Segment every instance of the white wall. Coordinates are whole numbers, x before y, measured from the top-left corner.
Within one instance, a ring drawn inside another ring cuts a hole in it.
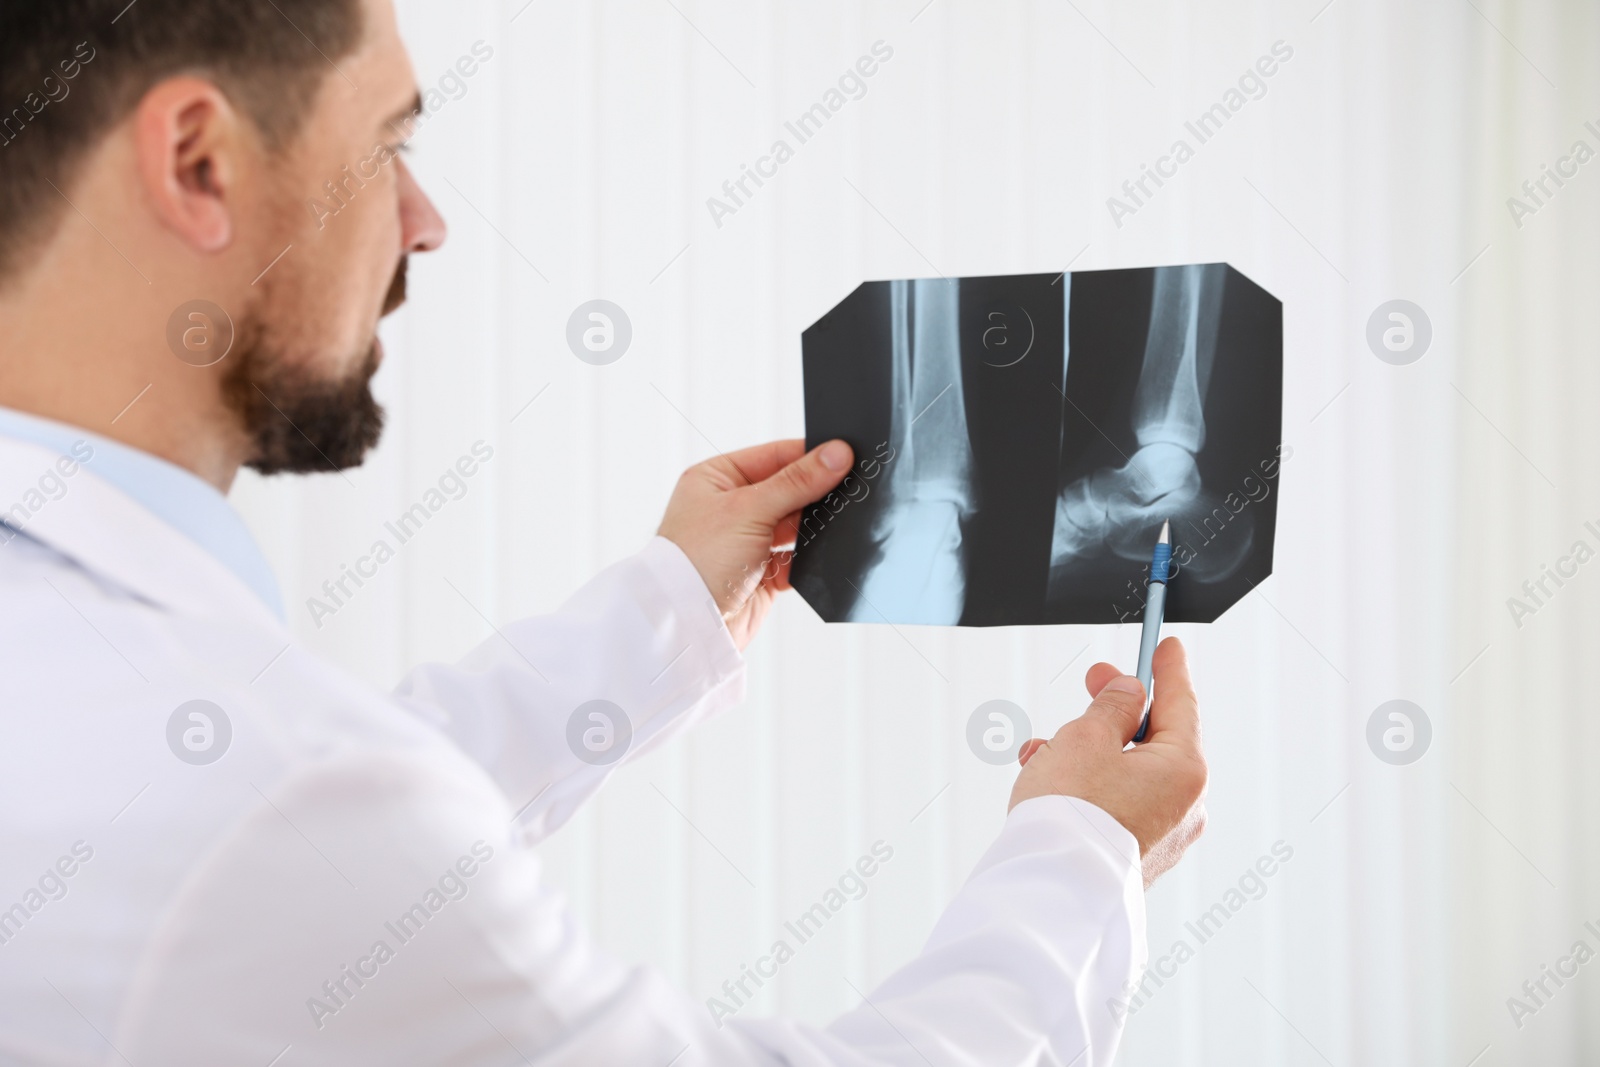
[[[541,0],[452,6],[407,0],[401,18],[425,87],[482,39],[495,54],[419,136],[415,168],[453,226],[447,249],[413,263],[410,303],[388,323],[379,391],[392,420],[383,447],[349,477],[242,482],[235,496],[278,566],[297,629],[309,645],[386,687],[419,659],[457,657],[503,619],[547,609],[649,536],[680,468],[717,451],[803,432],[798,334],[861,280],[1227,260],[1285,301],[1284,465],[1275,576],[1211,627],[1183,627],[1201,687],[1213,778],[1208,835],[1149,896],[1152,955],[1158,957],[1280,839],[1294,858],[1132,1018],[1122,1061],[1131,1064],[1568,1063],[1600,1048],[1600,963],[1586,966],[1518,1029],[1505,1001],[1600,923],[1594,700],[1577,688],[1595,645],[1600,562],[1586,567],[1519,628],[1504,601],[1600,522],[1593,470],[1599,161],[1517,227],[1504,200],[1600,121],[1594,5],[1460,2],[990,3],[950,0],[775,5],[716,0]],[[896,853],[869,889],[765,989],[759,1008],[823,1022],[914,952],[949,894],[1000,824],[1012,772],[979,763],[963,742],[967,714],[988,698],[1016,700],[1044,733],[1082,710],[1081,671],[1099,657],[1130,664],[1138,635],[1112,626],[975,632],[824,624],[791,596],[752,651],[746,707],[618,775],[597,803],[544,847],[552,873],[607,948],[657,965],[702,998],[752,960],[878,838]],[[467,490],[333,617],[315,627],[304,603],[480,438],[496,455]],[[720,228],[704,204],[879,39],[895,50],[868,87]],[[1280,39],[1294,55],[1146,207],[1115,225],[1105,202]],[[631,350],[607,368],[580,363],[563,342],[568,313],[594,296],[620,303],[635,328]],[[1393,297],[1417,302],[1433,322],[1432,348],[1408,367],[1380,362],[1364,340],[1370,312]],[[1427,755],[1409,767],[1380,763],[1365,742],[1368,716],[1393,697],[1424,707],[1435,733]]]

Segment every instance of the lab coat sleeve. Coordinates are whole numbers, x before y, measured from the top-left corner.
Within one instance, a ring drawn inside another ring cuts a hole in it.
[[[1011,811],[1003,830],[936,925],[922,953],[866,996],[866,1003],[832,1023],[826,1035],[871,1063],[914,1063],[1094,1065],[1111,1064],[1122,1030],[1126,985],[1143,967],[1147,956],[1142,871],[1136,838],[1100,808],[1076,798],[1049,796],[1026,800]]]
[[[702,578],[680,548],[658,535],[639,553],[606,569],[551,614],[509,622],[455,665],[430,664],[415,669],[394,694],[405,706],[435,725],[482,765],[521,810],[519,822],[530,841],[542,838],[564,822],[622,761],[647,752],[672,736],[738,702],[743,694],[745,664]]]
[[[262,792],[267,800],[229,833],[190,879],[152,939],[114,1041],[132,1062],[190,1065],[279,1061],[281,1067],[332,1067],[351,1063],[686,1067],[929,1065],[1099,1067],[1112,1062],[1121,1022],[1107,1006],[1144,957],[1144,918],[1136,848],[1132,836],[1092,804],[1054,796],[1019,804],[934,929],[923,953],[865,994],[865,1002],[824,1028],[787,1020],[730,1018],[671,985],[654,969],[622,965],[594,947],[559,895],[543,883],[537,854],[508,831],[504,798],[463,756],[456,773],[437,754],[373,758],[307,771]]]

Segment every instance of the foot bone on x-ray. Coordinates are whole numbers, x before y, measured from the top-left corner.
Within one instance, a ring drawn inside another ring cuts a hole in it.
[[[1053,577],[1077,561],[1109,551],[1128,560],[1146,559],[1162,520],[1171,520],[1176,532],[1192,521],[1203,521],[1221,501],[1203,489],[1195,457],[1205,445],[1204,401],[1214,355],[1226,266],[1215,264],[1157,268],[1155,272],[1149,327],[1131,418],[1138,449],[1119,467],[1101,469],[1064,487],[1057,502],[1051,566]],[[1194,555],[1184,566],[1185,573],[1203,582],[1225,578],[1247,557],[1251,544],[1249,515],[1243,517],[1229,543]]]

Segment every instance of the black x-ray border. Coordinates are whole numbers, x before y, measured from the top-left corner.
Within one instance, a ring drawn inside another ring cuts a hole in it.
[[[962,527],[968,591],[959,624],[974,626],[1135,622],[1142,618],[1146,564],[1114,556],[1084,561],[1064,598],[1046,600],[1056,495],[1063,484],[1098,467],[1122,465],[1137,448],[1128,416],[1142,361],[1156,267],[960,278],[961,379],[972,449],[976,511]],[[1277,501],[1282,469],[1282,303],[1238,270],[1225,264],[1226,274],[1214,364],[1204,402],[1207,441],[1196,459],[1206,491],[1216,496],[1216,513],[1189,517],[1173,529],[1178,573],[1170,587],[1165,617],[1174,622],[1211,622],[1272,573]],[[889,280],[865,282],[802,333],[807,445],[840,436],[856,449],[857,465],[844,486],[804,513],[790,579],[824,620],[843,621],[861,604],[861,578],[878,556],[871,530],[888,496],[882,491],[897,458],[891,437]],[[1202,581],[1184,576],[1185,561],[1211,562],[1247,541],[1249,548],[1242,565],[1219,581]],[[916,625],[919,620],[885,618],[869,604],[856,612],[857,620]],[[1063,374],[1064,295],[1071,293],[1070,354]]]

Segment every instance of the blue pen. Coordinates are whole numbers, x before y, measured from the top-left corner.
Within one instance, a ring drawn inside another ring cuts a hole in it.
[[[1132,740],[1136,743],[1145,741],[1149,723],[1149,712],[1153,695],[1153,658],[1159,639],[1159,632],[1163,617],[1171,557],[1170,522],[1164,521],[1151,561],[1137,670],[1137,676],[1144,688],[1146,699],[1140,725]]]

